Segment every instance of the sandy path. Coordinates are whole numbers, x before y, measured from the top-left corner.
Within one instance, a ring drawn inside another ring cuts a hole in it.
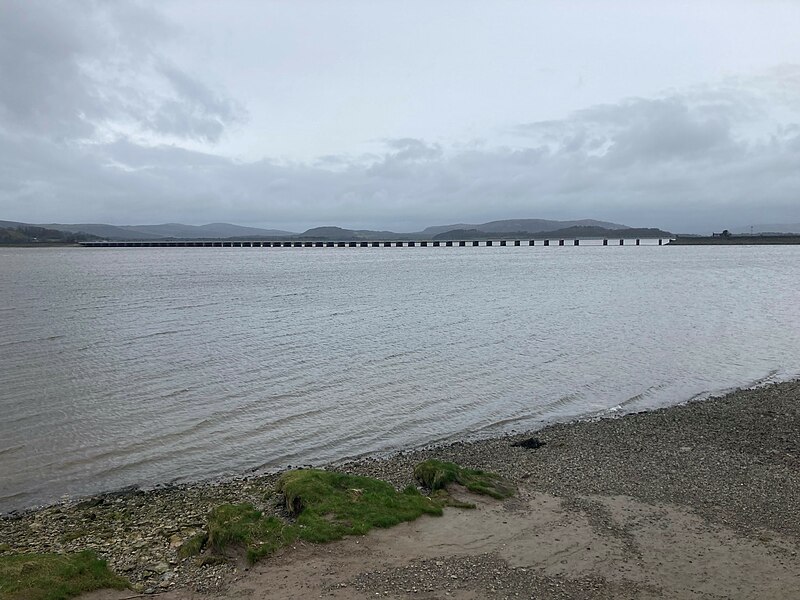
[[[253,600],[328,598],[346,599],[403,598],[451,598],[464,600],[482,598],[660,598],[691,599],[748,598],[797,599],[800,588],[800,564],[795,555],[797,542],[777,536],[747,537],[724,527],[713,524],[677,506],[646,504],[624,496],[599,496],[565,500],[521,489],[520,497],[503,502],[471,498],[479,504],[477,511],[448,509],[442,518],[424,517],[415,522],[323,546],[299,544],[239,574],[220,598],[249,598]],[[159,596],[165,600],[198,600],[209,596],[179,589]],[[131,595],[101,592],[86,598],[109,600]]]

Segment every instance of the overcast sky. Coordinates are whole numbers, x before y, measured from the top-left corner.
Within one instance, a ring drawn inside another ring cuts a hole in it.
[[[428,225],[510,218],[593,218],[683,232],[718,230],[757,223],[800,222],[800,2],[771,0],[735,1],[434,1],[164,1],[0,0],[0,219],[31,222],[186,223],[228,222],[300,231],[320,224],[412,231]]]

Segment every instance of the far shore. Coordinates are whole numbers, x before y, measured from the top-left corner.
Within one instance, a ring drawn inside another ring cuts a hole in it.
[[[57,242],[40,242],[35,243],[8,243],[0,244],[0,249],[5,248],[83,248],[80,244],[71,242],[67,243]]]
[[[796,598],[800,576],[800,380],[761,387],[663,409],[612,418],[552,425],[536,432],[407,451],[383,459],[364,459],[328,468],[387,480],[399,489],[414,484],[413,467],[421,460],[435,458],[501,474],[517,487],[517,495],[504,501],[458,493],[479,505],[476,510],[446,508],[444,517],[423,517],[414,522],[325,545],[297,543],[247,569],[241,559],[201,566],[195,557],[179,558],[178,547],[204,526],[207,512],[220,503],[251,502],[264,511],[280,515],[280,507],[270,497],[277,475],[108,494],[0,519],[0,552],[68,552],[91,549],[107,560],[111,569],[131,580],[135,593],[162,593],[168,599],[235,598],[271,599],[325,597],[345,599],[390,598],[686,598],[710,600],[721,598]],[[134,592],[98,591],[86,597],[98,600],[126,598]],[[527,440],[531,449],[512,444]]]
[[[668,245],[691,245],[696,246],[701,245],[796,245],[800,244],[800,235],[737,235],[733,236],[677,236],[668,243]]]

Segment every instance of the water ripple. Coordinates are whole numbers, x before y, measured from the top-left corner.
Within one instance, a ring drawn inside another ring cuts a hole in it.
[[[654,408],[729,389],[785,379],[800,374],[800,303],[795,292],[800,276],[800,248],[583,247],[576,249],[499,247],[490,249],[450,248],[443,252],[396,249],[293,251],[260,254],[232,249],[140,249],[135,252],[11,251],[4,254],[4,285],[0,287],[0,476],[0,512],[56,499],[65,493],[82,494],[134,484],[149,485],[300,464],[314,464],[465,436],[479,437],[556,421]]]

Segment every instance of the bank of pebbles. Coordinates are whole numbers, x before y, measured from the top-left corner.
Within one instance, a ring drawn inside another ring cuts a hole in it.
[[[399,487],[413,483],[413,466],[426,458],[450,459],[463,465],[497,472],[530,489],[568,498],[590,495],[627,495],[649,503],[664,502],[687,506],[709,520],[748,534],[764,529],[800,539],[800,380],[737,391],[723,396],[621,417],[552,425],[532,434],[517,435],[407,452],[387,460],[368,460],[342,465],[345,469],[390,481]],[[532,450],[510,445],[533,436],[544,445]]]
[[[800,401],[800,382],[789,382],[734,392],[725,396],[623,417],[552,425],[535,433],[452,444],[400,453],[390,457],[338,464],[333,468],[384,479],[401,488],[414,483],[413,468],[421,459],[438,458],[497,472],[530,490],[547,492],[564,498],[567,506],[588,506],[574,501],[588,495],[627,495],[646,502],[685,505],[711,522],[728,526],[746,535],[766,535],[772,530],[800,542]],[[50,507],[0,520],[0,549],[17,552],[66,552],[89,548],[97,551],[115,571],[129,578],[138,590],[151,592],[186,585],[201,592],[219,590],[237,567],[232,563],[201,565],[196,558],[179,559],[179,545],[204,526],[206,513],[215,505],[226,502],[250,502],[272,514],[280,514],[280,501],[272,493],[276,475],[210,483],[202,483],[143,492],[131,491],[100,496],[76,503]],[[376,591],[406,573],[405,585],[413,586],[413,564],[411,570],[365,574],[360,583]],[[544,445],[532,450],[510,445],[534,435]],[[516,574],[533,585],[533,575],[499,566],[507,578]],[[539,584],[564,590],[566,583],[539,579]],[[586,580],[589,588],[600,584]]]
[[[196,557],[180,558],[179,553],[180,546],[195,534],[204,530],[207,514],[215,506],[225,503],[249,502],[266,512],[277,514],[281,512],[278,499],[269,492],[274,489],[275,475],[181,485],[146,491],[130,489],[4,517],[0,522],[0,552],[52,552],[65,553],[90,549],[106,560],[112,570],[128,578],[137,592],[154,593],[178,586],[205,592],[213,592],[224,588],[237,567],[234,562],[224,563],[204,562]]]

